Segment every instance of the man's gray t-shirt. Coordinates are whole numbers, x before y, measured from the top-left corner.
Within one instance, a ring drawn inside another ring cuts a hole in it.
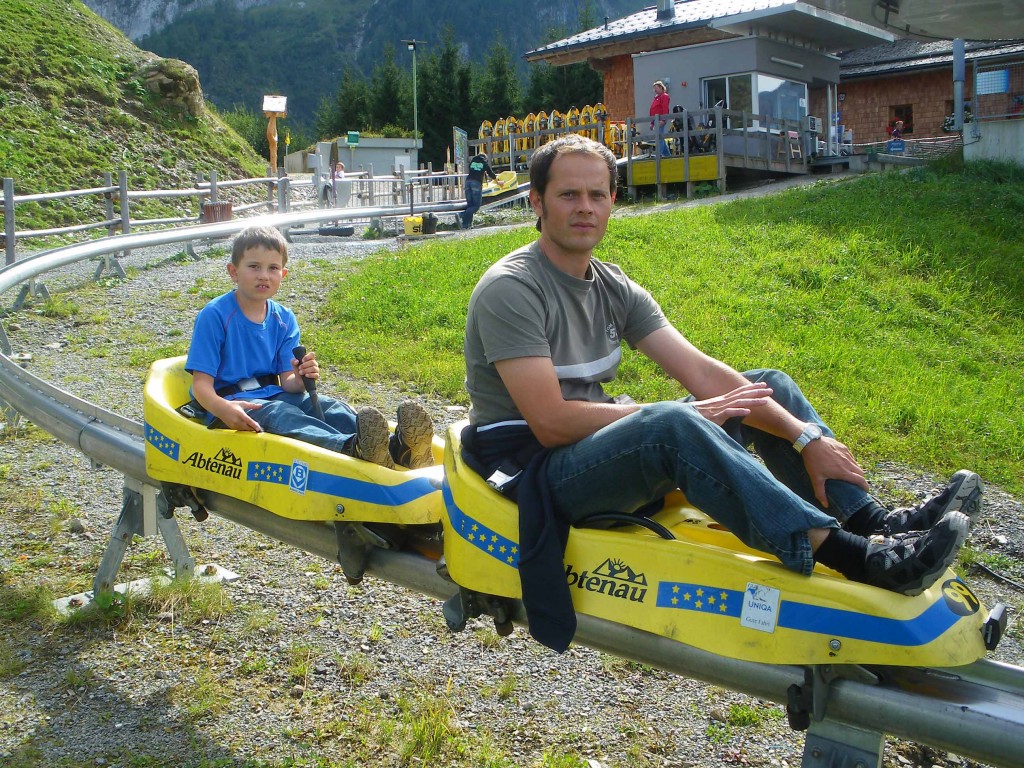
[[[538,241],[508,255],[488,269],[475,288],[469,303],[465,344],[466,384],[471,400],[470,421],[478,425],[522,418],[495,368],[494,362],[524,357],[550,357],[566,400],[612,402],[601,385],[614,379],[621,359],[621,340],[633,346],[654,331],[669,324],[660,307],[647,291],[628,278],[618,266],[591,259],[586,279],[579,279],[559,270],[542,253]]]

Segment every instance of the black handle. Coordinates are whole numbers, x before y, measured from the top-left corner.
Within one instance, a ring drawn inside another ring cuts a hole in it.
[[[316,380],[305,376],[301,376],[304,387],[310,398],[313,411],[315,416],[321,420],[325,420],[324,414],[318,400],[318,396],[316,388]],[[293,355],[299,361],[300,365],[307,352],[304,346],[300,345],[293,348]]]

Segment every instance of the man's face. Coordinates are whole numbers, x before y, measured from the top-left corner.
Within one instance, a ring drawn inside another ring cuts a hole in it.
[[[551,164],[548,183],[542,198],[533,190],[530,197],[534,211],[542,221],[541,240],[556,250],[545,250],[550,259],[560,255],[590,255],[605,233],[614,199],[610,186],[609,168],[600,157],[587,153],[560,154]]]
[[[256,245],[245,250],[237,266],[229,262],[228,273],[237,286],[237,295],[240,301],[258,302],[267,300],[276,294],[287,271],[283,264],[283,259],[280,253],[261,245]]]

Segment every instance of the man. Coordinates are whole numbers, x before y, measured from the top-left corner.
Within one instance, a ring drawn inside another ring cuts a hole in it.
[[[601,512],[636,513],[678,487],[690,501],[752,547],[776,556],[787,568],[809,575],[817,560],[853,580],[912,595],[929,587],[953,561],[970,525],[967,514],[977,514],[982,490],[976,473],[959,471],[941,494],[911,509],[888,511],[869,495],[865,475],[846,446],[837,440],[791,379],[780,371],[738,372],[694,347],[668,322],[655,300],[617,267],[594,259],[593,250],[604,236],[615,197],[616,160],[604,146],[574,134],[543,146],[531,159],[531,200],[541,238],[492,265],[476,286],[469,304],[465,348],[471,426],[462,436],[468,457],[492,484],[520,501],[520,575],[532,634],[553,648],[564,649],[574,630],[574,617],[541,638],[533,618],[560,623],[543,605],[531,615],[531,601],[548,602],[559,571],[532,572],[535,549],[550,560],[554,530],[562,547],[570,523]],[[606,396],[601,385],[615,377],[623,338],[691,392],[688,399],[644,405]],[[753,444],[764,465],[745,449]]]
[[[482,189],[485,173],[491,180],[498,178],[489,164],[486,154],[480,152],[470,160],[467,177],[465,184],[466,190],[466,207],[462,214],[462,229],[471,229],[474,215],[482,203]]]

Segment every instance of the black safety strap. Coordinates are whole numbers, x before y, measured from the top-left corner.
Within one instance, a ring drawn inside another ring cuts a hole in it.
[[[248,378],[231,385],[217,389],[216,394],[221,397],[226,397],[245,392],[254,391],[267,386],[280,384],[280,377],[276,374],[267,374]],[[204,420],[207,415],[207,410],[194,398],[175,410],[187,418]]]

